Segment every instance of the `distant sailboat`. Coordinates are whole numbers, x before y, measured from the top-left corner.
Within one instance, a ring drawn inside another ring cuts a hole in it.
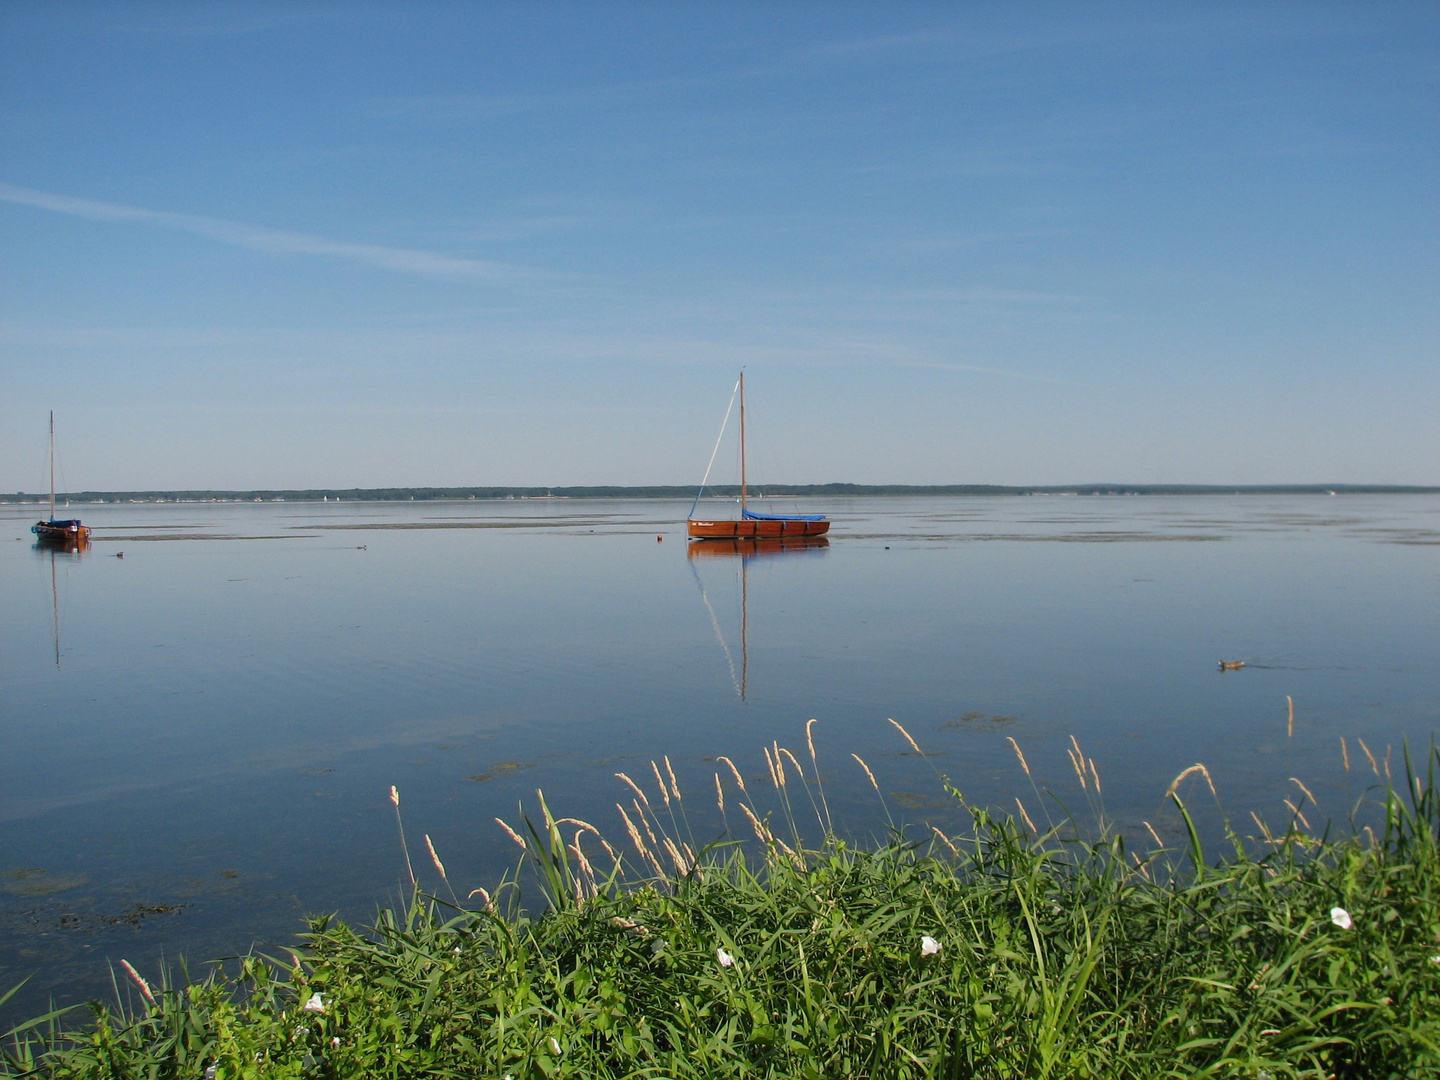
[[[36,523],[31,530],[41,543],[69,546],[79,546],[88,542],[91,530],[78,519],[55,519],[55,437],[54,414],[52,409],[50,413],[49,438],[49,496],[50,514],[48,519]]]
[[[709,474],[709,467],[687,520],[688,536],[693,540],[818,536],[828,532],[830,522],[822,515],[777,515],[749,511],[746,475],[746,448],[744,376],[742,371],[737,386],[740,405],[740,454],[741,474],[740,495],[741,517],[733,520],[703,520],[695,518],[695,510]],[[724,426],[722,422],[721,436],[723,440]],[[726,423],[730,416],[727,408]],[[716,452],[720,446],[717,438]],[[711,466],[715,456],[712,451]]]

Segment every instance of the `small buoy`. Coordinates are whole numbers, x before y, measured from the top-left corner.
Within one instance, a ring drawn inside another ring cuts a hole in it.
[[[663,535],[657,535],[657,543],[662,542],[663,542]]]

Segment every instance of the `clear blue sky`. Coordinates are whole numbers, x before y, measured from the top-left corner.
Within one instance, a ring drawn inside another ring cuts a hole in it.
[[[697,482],[739,367],[749,371],[757,479],[779,482],[1440,482],[1440,4],[1402,4],[257,4],[56,3],[0,5],[0,491],[42,488],[46,410],[57,410],[65,485],[75,489]]]

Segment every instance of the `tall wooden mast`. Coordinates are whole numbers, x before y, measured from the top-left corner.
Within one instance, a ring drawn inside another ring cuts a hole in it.
[[[744,511],[744,501],[746,497],[744,493],[744,372],[740,372],[740,510]],[[50,484],[50,487],[55,487],[55,484]],[[52,426],[55,420],[51,419]]]
[[[49,416],[49,454],[50,520],[55,520],[55,491],[54,468],[54,448],[55,438],[53,409]]]

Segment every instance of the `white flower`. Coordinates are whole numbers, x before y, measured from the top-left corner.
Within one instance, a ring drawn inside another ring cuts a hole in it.
[[[921,937],[920,948],[921,954],[925,956],[935,955],[941,951],[941,945],[937,940],[930,936],[926,935]]]
[[[302,1012],[317,1013],[323,1014],[326,1011],[321,992],[314,992],[302,1007]]]
[[[1440,964],[1440,955],[1437,955],[1430,957],[1430,961],[1436,964]]]
[[[734,965],[736,959],[723,948],[717,948],[716,952],[717,960],[722,967],[728,968]]]
[[[338,1048],[340,1045],[340,1039],[337,1035],[331,1038],[331,1044],[332,1048]]]
[[[549,1042],[554,1053],[557,1057],[561,1055],[561,1048],[557,1039],[553,1037],[550,1037]]]
[[[1333,907],[1330,912],[1330,918],[1333,924],[1342,929],[1347,930],[1351,928],[1353,924],[1352,916],[1344,909],[1340,907]]]

